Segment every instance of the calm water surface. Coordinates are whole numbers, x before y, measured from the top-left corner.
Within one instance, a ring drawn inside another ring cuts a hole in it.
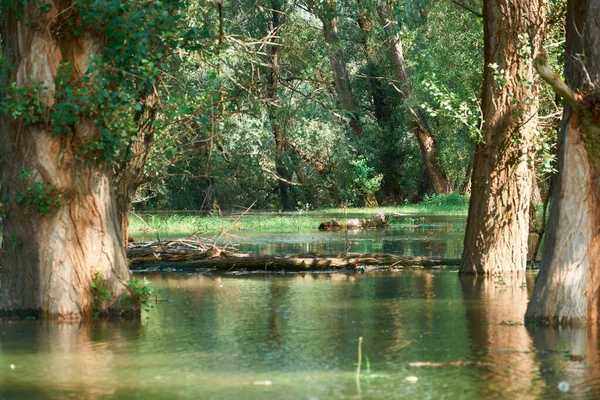
[[[465,216],[408,216],[397,219],[396,224],[384,230],[380,229],[357,231],[319,232],[316,225],[313,229],[290,230],[283,232],[275,230],[261,231],[232,231],[230,235],[221,237],[220,243],[237,243],[239,251],[260,254],[280,253],[284,254],[312,252],[330,254],[342,253],[346,247],[352,252],[385,253],[407,255],[457,258],[461,256],[466,220]],[[158,237],[173,239],[187,236],[190,232],[160,232]],[[148,234],[137,233],[133,236],[139,241],[156,240],[156,233]],[[324,214],[322,220],[327,221],[333,218],[344,220],[344,215]],[[265,219],[279,214],[264,214]],[[373,216],[371,215],[352,216],[357,218]]]
[[[549,399],[598,398],[600,386],[600,367],[597,336],[585,330],[552,330],[522,325],[532,280],[530,276],[512,280],[459,278],[454,271],[400,271],[401,273],[230,277],[182,275],[148,275],[158,290],[158,296],[173,300],[158,302],[138,323],[99,322],[85,325],[69,325],[36,321],[0,322],[0,398],[14,399],[57,398],[96,399],[113,398],[264,399]],[[410,362],[451,363],[461,360],[481,363],[475,366],[411,366]],[[361,378],[356,382],[358,337],[364,337]],[[557,388],[561,381],[569,382],[569,393],[563,393]],[[409,375],[419,378],[415,384],[406,380]]]
[[[584,330],[553,330],[523,326],[523,317],[533,282],[532,276],[511,279],[459,279],[457,272],[411,270],[398,273],[222,277],[175,274],[146,275],[157,288],[158,297],[172,300],[159,302],[137,323],[99,321],[93,324],[63,324],[33,321],[0,321],[0,399],[72,398],[77,399],[132,398],[239,399],[545,399],[600,398],[600,356],[595,333]],[[240,243],[240,250],[258,253],[341,252],[349,244],[351,251],[454,257],[461,256],[465,217],[407,217],[400,227],[356,233],[306,231],[244,233],[232,239]],[[356,380],[359,336],[364,338],[361,376]],[[558,383],[569,382],[569,392],[559,392]],[[478,363],[470,366],[455,366],[460,361]],[[431,363],[427,366],[410,366],[411,362]],[[410,376],[419,378],[415,383],[405,380]]]

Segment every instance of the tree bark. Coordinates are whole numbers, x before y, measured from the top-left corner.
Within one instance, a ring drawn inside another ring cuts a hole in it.
[[[545,8],[542,0],[523,2],[512,0],[485,0],[484,5],[484,75],[482,101],[484,124],[482,141],[476,144],[472,180],[472,190],[460,274],[498,274],[525,271],[527,259],[527,246],[532,177],[531,168],[531,142],[537,116],[537,87],[531,62],[532,54],[530,50],[537,51],[543,38]]]
[[[417,140],[420,149],[425,170],[430,185],[436,194],[451,193],[452,189],[448,180],[438,159],[433,136],[431,134],[427,125],[425,117],[420,109],[417,109],[407,104],[414,96],[413,89],[409,79],[409,73],[407,70],[403,50],[402,41],[398,32],[396,19],[392,12],[393,8],[389,0],[386,0],[379,5],[378,12],[380,23],[385,31],[390,51],[391,59],[396,80],[395,88],[402,97],[411,128]]]
[[[565,73],[567,86],[554,74],[545,74],[544,66],[548,70],[547,60],[536,58],[536,70],[567,101],[559,135],[558,172],[553,190],[550,214],[540,271],[526,315],[528,321],[543,321],[553,324],[576,324],[597,323],[600,317],[599,305],[600,299],[600,194],[598,184],[600,173],[600,97],[597,89],[600,85],[600,1],[570,0],[567,6],[567,19]]]
[[[103,274],[115,299],[126,290],[121,279],[128,279],[130,275],[125,255],[112,185],[113,173],[108,165],[100,165],[86,159],[80,148],[99,133],[91,119],[81,118],[68,135],[56,135],[47,123],[28,124],[21,118],[14,119],[8,115],[0,114],[1,169],[6,212],[3,236],[3,268],[0,291],[0,315],[40,315],[62,319],[78,319],[92,316],[91,303],[93,299],[91,288],[92,275],[96,272]],[[52,1],[50,11],[43,13],[36,4],[23,7],[23,17],[18,19],[14,10],[4,9],[0,15],[2,22],[3,54],[11,67],[8,79],[20,87],[34,89],[36,81],[43,83],[37,94],[40,103],[50,107],[54,104],[55,80],[59,64],[68,62],[72,67],[72,78],[77,82],[87,70],[93,54],[100,54],[104,38],[98,32],[85,32],[76,36],[67,29],[55,29],[51,26],[66,27],[68,21],[78,21],[71,1]],[[46,211],[27,194],[27,188],[44,188],[44,198],[52,203]]]
[[[268,76],[268,104],[267,109],[275,144],[275,167],[278,175],[288,181],[291,181],[291,175],[285,164],[285,157],[286,149],[284,135],[284,131],[278,114],[279,62],[280,41],[279,36],[284,21],[283,4],[280,0],[271,0],[271,11],[272,17],[270,29],[270,37],[269,56],[270,72]],[[284,210],[290,210],[294,209],[294,203],[291,196],[290,187],[284,180],[278,180],[278,187],[280,195],[281,205]]]
[[[363,133],[357,106],[351,87],[341,41],[338,36],[337,13],[335,0],[324,1],[317,4],[312,0],[307,0],[307,4],[311,10],[322,22],[325,41],[329,46],[331,51],[330,62],[331,67],[334,77],[334,84],[340,107],[348,116],[350,126],[355,135],[355,139],[362,139]]]
[[[144,168],[148,159],[154,139],[154,135],[155,129],[153,123],[157,117],[158,97],[153,87],[150,87],[140,95],[141,109],[135,113],[134,120],[138,127],[136,135],[136,139],[131,142],[128,150],[130,154],[122,163],[120,167],[116,172],[115,179],[116,195],[117,207],[121,230],[121,237],[124,242],[124,247],[127,248],[128,232],[128,219],[132,206],[134,196],[144,177]]]

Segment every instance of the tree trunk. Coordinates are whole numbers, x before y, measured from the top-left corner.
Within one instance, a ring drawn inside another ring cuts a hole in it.
[[[279,37],[282,25],[284,21],[283,4],[278,0],[272,0],[271,4],[272,22],[270,28],[270,35],[269,58],[270,72],[268,76],[268,97],[269,101],[267,109],[275,144],[275,166],[277,174],[287,181],[291,181],[291,175],[285,165],[285,155],[286,149],[284,135],[284,131],[281,125],[278,111],[279,57],[280,46],[279,45]],[[291,196],[290,187],[286,182],[280,179],[278,182],[281,204],[283,210],[290,210],[294,209],[294,203]]]
[[[493,1],[485,0],[484,5],[484,50],[485,54],[482,102],[484,124],[482,141],[476,144],[473,167],[472,188],[460,274],[492,274],[525,271],[527,259],[527,246],[532,175],[530,167],[532,150],[531,142],[538,110],[537,91],[531,59],[531,48],[534,52],[539,48],[543,35],[545,8],[542,0],[527,2],[512,0]]]
[[[365,56],[367,62],[366,71],[371,89],[372,98],[375,117],[380,127],[385,133],[389,146],[385,149],[381,149],[380,163],[384,165],[389,163],[386,167],[382,169],[383,174],[382,189],[389,203],[396,203],[400,197],[400,190],[398,169],[401,162],[402,156],[397,152],[392,144],[396,142],[395,135],[395,131],[396,127],[392,118],[392,108],[387,94],[383,86],[384,79],[383,74],[383,69],[380,64],[376,61],[375,52],[372,44],[374,28],[371,17],[360,0],[359,0],[357,21],[362,33],[363,48]]]
[[[133,199],[138,188],[143,180],[144,172],[144,168],[148,159],[152,145],[154,142],[154,127],[153,123],[156,119],[158,102],[158,97],[153,87],[149,87],[140,97],[141,109],[135,113],[134,119],[138,127],[135,140],[130,143],[129,150],[130,156],[123,161],[120,167],[116,172],[116,179],[115,179],[117,207],[121,230],[121,235],[125,247],[127,247],[128,233],[128,219],[132,206]]]
[[[45,123],[30,124],[22,118],[12,119],[8,114],[0,114],[0,129],[3,193],[6,209],[3,237],[3,268],[0,291],[0,315],[40,315],[64,319],[78,319],[91,316],[93,297],[91,287],[92,275],[96,272],[103,274],[114,297],[120,296],[126,290],[121,280],[130,276],[125,255],[112,185],[112,172],[108,164],[100,165],[86,158],[79,148],[99,134],[91,119],[81,118],[69,134],[54,134],[53,127]],[[63,63],[70,62],[73,80],[78,81],[87,70],[92,56],[101,52],[103,39],[97,32],[85,32],[76,36],[66,28],[66,21],[76,19],[72,1],[54,1],[49,11],[43,14],[37,5],[23,6],[23,18],[18,19],[14,10],[4,9],[0,13],[3,43],[3,54],[11,67],[8,80],[22,88],[35,90],[36,81],[43,84],[36,95],[40,103],[50,107],[54,103],[56,69]],[[52,23],[65,29],[49,29]]]
[[[325,41],[329,46],[331,51],[330,62],[334,78],[335,89],[341,109],[349,116],[349,124],[355,136],[355,139],[362,139],[363,133],[357,107],[351,87],[341,41],[338,36],[337,13],[335,0],[330,0],[316,4],[313,0],[307,0],[307,4],[311,10],[322,22]]]
[[[403,100],[410,123],[411,128],[418,142],[429,183],[434,192],[438,194],[443,193],[451,193],[452,189],[448,180],[438,159],[434,141],[427,125],[425,117],[420,109],[417,109],[407,105],[407,101],[414,99],[414,94],[412,86],[409,80],[409,74],[406,67],[400,35],[397,31],[397,24],[396,19],[392,12],[393,8],[389,0],[381,3],[378,8],[379,20],[386,34],[396,81],[395,88],[400,94]]]
[[[553,190],[550,214],[540,271],[525,318],[530,321],[542,320],[554,324],[584,324],[589,321],[595,323],[599,320],[600,284],[600,194],[598,184],[600,173],[600,97],[597,89],[600,85],[600,1],[575,0],[567,3],[567,24],[565,74],[568,86],[577,95],[563,95],[569,103],[565,108],[559,139],[558,172]],[[559,88],[550,82],[560,94]]]

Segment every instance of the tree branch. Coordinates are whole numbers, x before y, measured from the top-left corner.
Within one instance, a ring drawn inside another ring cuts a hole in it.
[[[580,110],[581,106],[577,100],[574,94],[564,81],[562,81],[549,64],[549,59],[546,50],[542,48],[535,58],[533,63],[536,70],[542,79],[552,87],[557,95],[563,98],[568,104],[572,106],[574,110]]]
[[[452,3],[458,6],[471,13],[480,18],[483,18],[483,14],[473,9],[459,1],[455,0],[450,0]]]

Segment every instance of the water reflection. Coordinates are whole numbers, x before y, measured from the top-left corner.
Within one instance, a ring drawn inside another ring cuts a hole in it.
[[[540,379],[544,382],[543,395],[547,398],[555,398],[560,395],[559,384],[564,389],[569,388],[568,394],[562,394],[566,398],[600,398],[600,369],[598,347],[598,327],[594,326],[587,328],[571,328],[565,327],[558,329],[539,326],[532,326],[529,330],[537,351],[536,358]]]
[[[530,276],[510,280],[461,278],[454,272],[414,270],[400,273],[319,275],[301,274],[289,276],[228,278],[216,276],[151,275],[159,296],[173,301],[158,302],[139,324],[104,322],[87,325],[62,325],[32,321],[0,322],[0,398],[217,398],[245,399],[314,398],[447,398],[451,399],[508,398],[582,398],[595,395],[600,381],[596,332],[522,326],[531,280]],[[369,359],[369,371],[363,363],[360,395],[355,380],[358,337],[363,336],[363,360]],[[557,387],[562,380],[570,384],[569,392],[563,394]],[[406,376],[418,376],[418,383],[406,382]],[[481,364],[459,366],[460,360]]]
[[[32,321],[2,321],[0,325],[0,362],[2,366],[0,376],[0,395],[10,393],[10,398],[47,398],[49,393],[59,397],[75,397],[83,399],[95,399],[111,397],[115,394],[115,387],[112,383],[119,379],[115,366],[120,360],[114,357],[115,352],[120,353],[133,338],[139,337],[141,326],[139,322],[114,324],[104,321],[95,324],[38,322]]]
[[[351,251],[369,253],[385,253],[422,256],[459,258],[462,251],[465,222],[465,216],[422,216],[420,217],[405,217],[401,219],[388,229],[381,229],[350,232],[318,232],[316,225],[314,229],[289,232],[263,230],[250,232],[236,232],[236,237],[230,237],[226,240],[239,244],[239,251],[260,254],[320,253],[333,254],[342,252],[347,248]],[[159,238],[170,238],[185,237],[192,232],[159,232]],[[156,240],[156,234],[144,235],[140,233],[135,235],[137,240]],[[332,215],[326,215],[322,218],[331,219]]]
[[[532,342],[524,325],[524,316],[528,303],[527,283],[524,276],[502,277],[459,277],[466,302],[465,307],[468,323],[468,333],[471,343],[474,360],[485,363],[486,367],[481,369],[481,378],[484,383],[482,395],[504,398],[536,398],[540,394],[531,386],[534,375],[534,355],[532,351]]]

